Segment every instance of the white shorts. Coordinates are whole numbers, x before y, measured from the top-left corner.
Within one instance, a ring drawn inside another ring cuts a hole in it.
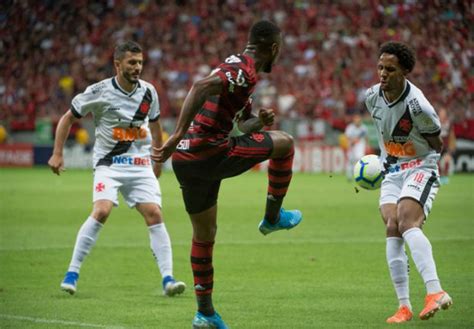
[[[416,159],[391,165],[390,169],[390,173],[387,174],[382,182],[380,198],[379,202],[380,206],[384,204],[397,204],[402,198],[411,198],[417,201],[422,207],[426,218],[430,212],[432,207],[433,201],[439,189],[439,174],[437,165],[435,160],[429,159]]]
[[[100,200],[111,200],[116,207],[119,204],[118,197],[119,190],[130,208],[134,207],[138,203],[153,203],[158,204],[161,208],[161,192],[160,187],[151,167],[145,167],[138,170],[129,170],[123,167],[117,168],[102,166],[98,166],[95,170],[94,176],[93,195],[93,202]]]

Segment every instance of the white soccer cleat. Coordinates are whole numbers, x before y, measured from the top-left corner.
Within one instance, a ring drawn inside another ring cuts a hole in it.
[[[163,279],[163,295],[170,297],[181,294],[185,291],[186,286],[184,282],[180,281],[176,281],[173,277],[169,276],[168,276]]]

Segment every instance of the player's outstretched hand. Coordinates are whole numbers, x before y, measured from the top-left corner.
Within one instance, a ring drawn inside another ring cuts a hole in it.
[[[258,116],[261,122],[264,126],[268,126],[268,127],[273,125],[275,116],[274,110],[272,109],[261,108],[259,111]]]
[[[65,171],[64,166],[64,160],[62,155],[59,155],[53,154],[50,158],[48,162],[49,167],[50,167],[53,172],[54,173],[58,175],[63,171]]]
[[[175,150],[179,142],[179,140],[175,135],[171,135],[168,139],[160,148],[154,147],[152,149],[151,155],[151,159],[156,162],[161,163],[165,162],[171,155]]]

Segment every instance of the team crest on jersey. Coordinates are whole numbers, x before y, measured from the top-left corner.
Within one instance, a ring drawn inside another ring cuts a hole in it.
[[[144,114],[147,114],[150,108],[150,104],[146,102],[142,102],[144,103],[141,103],[140,108],[140,112]]]
[[[401,119],[399,122],[399,126],[402,131],[407,132],[411,131],[412,127],[412,125],[411,120],[407,119]]]
[[[262,133],[252,133],[251,138],[257,142],[260,143],[264,140],[265,137],[264,136]]]

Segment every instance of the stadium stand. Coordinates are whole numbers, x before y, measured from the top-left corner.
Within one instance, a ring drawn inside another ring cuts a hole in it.
[[[366,88],[377,80],[374,64],[378,46],[389,39],[408,42],[416,47],[418,63],[410,78],[424,91],[435,106],[448,108],[458,137],[474,140],[473,97],[474,93],[473,44],[468,32],[473,19],[469,1],[418,1],[406,0],[397,4],[381,0],[345,1],[294,1],[254,0],[162,1],[130,0],[88,1],[45,0],[41,1],[3,1],[0,19],[0,39],[1,59],[0,96],[1,102],[0,121],[10,132],[35,130],[36,119],[50,118],[54,123],[68,107],[73,96],[89,84],[114,74],[111,61],[113,45],[119,40],[132,39],[142,44],[147,53],[143,79],[154,82],[161,98],[162,119],[176,118],[187,91],[195,79],[205,75],[234,49],[243,49],[248,28],[257,18],[268,18],[279,24],[284,32],[284,51],[275,74],[264,78],[257,92],[258,103],[277,108],[281,117],[280,124],[287,120],[305,121],[322,120],[330,126],[342,130],[346,122],[346,115],[362,109],[361,99]],[[299,137],[316,135],[317,124],[303,127]]]

